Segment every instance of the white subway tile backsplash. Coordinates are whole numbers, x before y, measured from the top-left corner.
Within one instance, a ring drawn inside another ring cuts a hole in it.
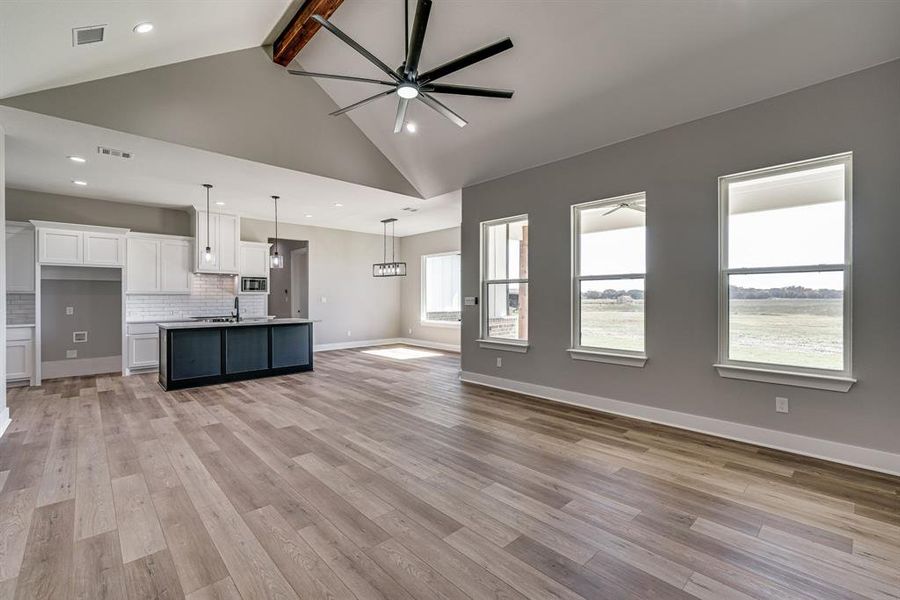
[[[126,295],[126,320],[131,321],[156,320],[178,320],[196,316],[231,315],[235,294],[235,277],[229,276],[206,274],[194,274],[191,295]],[[265,316],[267,312],[267,295],[241,295],[240,300],[242,316]]]
[[[32,293],[7,293],[6,298],[7,320],[7,325],[31,324],[35,324],[35,295]]]

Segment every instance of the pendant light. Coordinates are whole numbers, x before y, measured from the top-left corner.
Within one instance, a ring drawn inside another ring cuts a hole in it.
[[[383,224],[384,235],[383,244],[383,262],[373,264],[373,277],[382,277],[407,276],[407,266],[405,262],[399,262],[395,261],[394,250],[395,226],[396,218],[389,218],[381,221]],[[386,258],[387,226],[390,223],[392,227],[391,242],[391,260],[389,263]]]
[[[278,204],[279,196],[274,195],[270,197],[274,200],[275,212],[275,235],[273,249],[273,254],[270,255],[270,267],[278,269],[283,268],[284,264],[284,258],[278,253]]]
[[[210,243],[210,190],[214,185],[206,183],[202,186],[206,189],[206,212],[207,228],[206,245],[203,256],[203,262],[207,265],[212,265],[215,261],[215,257],[212,251]]]

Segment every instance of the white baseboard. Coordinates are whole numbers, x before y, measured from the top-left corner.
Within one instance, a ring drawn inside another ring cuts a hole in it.
[[[382,338],[384,339],[363,340],[335,343],[322,344],[314,345],[314,351],[317,352],[358,348],[364,347],[402,344],[456,352],[460,352],[460,346],[456,345],[434,342],[412,338]]]
[[[900,475],[900,455],[878,450],[749,425],[596,396],[471,372],[460,372],[461,381],[503,390],[515,392],[551,401],[633,418],[797,454],[894,475]]]
[[[4,434],[8,427],[11,423],[11,420],[9,411],[9,407],[4,407],[2,411],[0,411],[0,438]]]
[[[416,338],[400,338],[398,343],[415,346],[441,350],[458,353],[460,352],[460,344],[451,344],[418,339]]]
[[[41,366],[41,372],[42,380],[69,377],[122,372],[122,355],[115,356],[63,360],[53,361],[42,361]]]
[[[400,338],[383,338],[385,339],[362,340],[314,345],[314,351],[317,352],[357,348],[362,347],[388,345],[402,343]]]

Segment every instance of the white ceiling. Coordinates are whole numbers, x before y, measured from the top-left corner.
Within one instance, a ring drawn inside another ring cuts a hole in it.
[[[291,5],[291,0],[86,0],[3,0],[0,4],[0,98],[86,81],[261,45]],[[77,47],[72,46],[72,28],[106,24],[106,39],[101,43]],[[140,35],[133,32],[134,25],[149,21],[156,27],[151,34]]]
[[[371,233],[382,233],[381,218],[397,217],[396,234],[402,236],[457,226],[460,221],[460,191],[453,192],[427,200],[241,159],[11,108],[0,106],[0,123],[6,131],[6,179],[9,187],[50,193],[177,208],[205,206],[205,192],[201,186],[204,182],[214,183],[211,200],[226,202],[218,210],[252,218],[273,220],[272,194],[280,195],[279,220],[285,222]],[[132,152],[135,156],[128,160],[99,156],[96,149],[99,145]],[[70,154],[87,158],[85,164],[77,164],[67,159]],[[87,181],[86,187],[71,184],[74,179]],[[419,209],[414,213],[400,210],[407,207]]]
[[[421,64],[424,70],[509,35],[515,48],[446,78],[446,82],[516,89],[512,100],[440,97],[471,123],[461,130],[417,102],[410,116],[420,127],[417,135],[391,133],[397,101],[386,98],[350,113],[352,119],[425,197],[528,168],[776,95],[900,57],[900,5],[899,1],[739,0],[612,0],[598,1],[457,0],[434,2]],[[396,0],[345,1],[331,20],[392,67],[400,64],[403,51],[402,8]],[[323,29],[300,54],[299,60],[308,70],[379,77],[381,73]],[[368,84],[318,80],[339,105],[346,105],[379,91]]]

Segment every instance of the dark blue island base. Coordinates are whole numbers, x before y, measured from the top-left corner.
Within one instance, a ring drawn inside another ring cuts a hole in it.
[[[174,323],[160,324],[160,356],[159,383],[166,391],[313,370],[313,325],[310,321],[298,319],[277,319],[231,323]]]

